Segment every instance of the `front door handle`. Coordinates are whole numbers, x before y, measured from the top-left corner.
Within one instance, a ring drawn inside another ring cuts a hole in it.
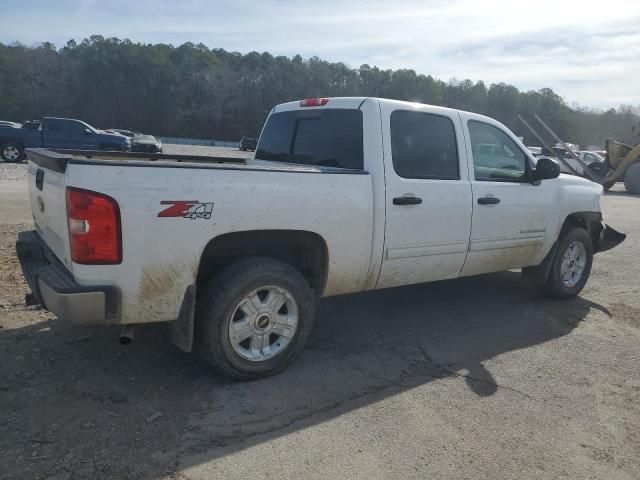
[[[480,197],[482,198],[478,198],[477,203],[481,205],[489,205],[496,204],[500,203],[500,199],[495,197]]]
[[[393,204],[396,205],[415,205],[420,204],[422,203],[422,199],[418,197],[410,196],[403,196],[401,197],[397,197],[393,198]]]

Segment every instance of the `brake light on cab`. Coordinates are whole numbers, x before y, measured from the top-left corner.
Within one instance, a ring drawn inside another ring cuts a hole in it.
[[[71,256],[73,262],[81,264],[119,264],[122,260],[122,252],[120,214],[118,203],[112,198],[106,195],[91,191],[70,187],[66,188],[67,215]]]
[[[303,107],[323,106],[327,104],[330,100],[327,98],[310,98],[308,99],[304,99],[300,101],[300,106]]]

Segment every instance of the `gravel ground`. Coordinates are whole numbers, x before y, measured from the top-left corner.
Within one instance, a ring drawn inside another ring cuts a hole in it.
[[[322,301],[310,345],[293,367],[275,378],[249,383],[235,383],[219,377],[195,356],[182,353],[171,345],[162,326],[149,326],[139,330],[131,347],[117,345],[117,328],[70,326],[39,309],[22,304],[26,290],[12,246],[18,231],[31,227],[23,166],[0,165],[0,479],[79,479],[348,478],[352,479],[423,478],[552,479],[569,478],[640,479],[640,199],[615,190],[602,201],[607,222],[629,235],[619,248],[597,255],[590,281],[579,298],[562,302],[542,299],[511,272],[332,298]]]

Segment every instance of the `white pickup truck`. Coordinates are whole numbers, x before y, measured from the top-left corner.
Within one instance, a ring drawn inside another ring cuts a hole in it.
[[[556,297],[573,297],[581,291],[590,273],[594,253],[617,246],[625,236],[601,224],[601,186],[579,177],[560,175],[558,165],[551,159],[536,160],[508,128],[485,116],[439,107],[375,98],[321,98],[279,104],[270,112],[251,160],[126,153],[29,149],[28,178],[35,230],[20,233],[16,249],[32,292],[27,297],[60,317],[80,324],[122,324],[126,340],[134,324],[168,321],[174,344],[188,352],[196,347],[208,361],[225,374],[244,379],[267,376],[286,368],[302,350],[313,326],[315,298],[520,268],[532,282]]]

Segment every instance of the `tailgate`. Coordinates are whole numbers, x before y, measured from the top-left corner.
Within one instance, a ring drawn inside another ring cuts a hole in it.
[[[42,162],[36,163],[39,157],[34,157],[28,151],[28,173],[27,177],[32,214],[36,229],[56,257],[69,267],[69,247],[66,208],[66,176],[64,170],[56,169],[54,165],[47,165]]]

